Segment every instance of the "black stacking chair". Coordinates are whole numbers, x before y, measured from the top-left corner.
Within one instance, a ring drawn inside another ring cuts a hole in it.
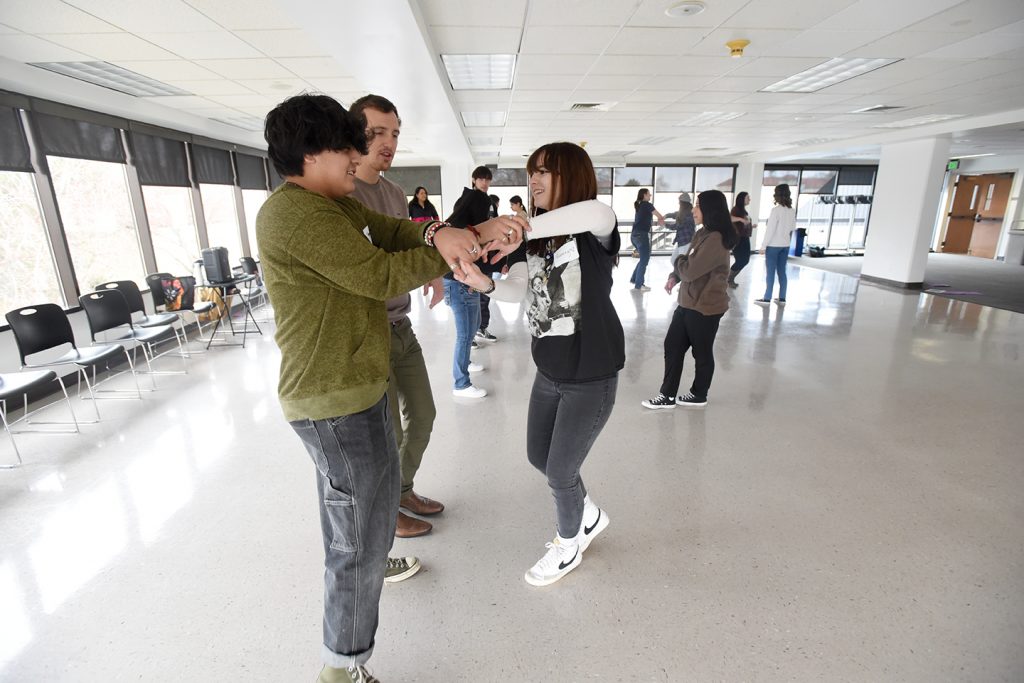
[[[187,370],[180,372],[157,372],[153,370],[152,361],[155,357],[154,345],[159,342],[168,340],[176,336],[171,325],[145,328],[134,326],[130,310],[123,294],[117,290],[106,290],[85,294],[78,299],[86,314],[94,343],[98,334],[113,331],[117,335],[111,341],[133,343],[132,350],[142,349],[154,391],[156,387],[154,374],[184,374]],[[122,331],[117,328],[127,328]]]
[[[201,342],[208,341],[203,337],[204,331],[203,320],[198,316],[211,312],[215,306],[214,301],[200,301],[193,299],[193,303],[186,308],[173,311],[166,311],[167,299],[163,287],[163,281],[177,279],[172,274],[163,272],[148,274],[145,279],[150,291],[154,306],[154,310],[177,315],[181,322],[183,329],[187,327],[186,313],[191,313]],[[206,352],[205,347],[199,352]],[[193,294],[199,294],[196,290]]]
[[[124,398],[125,391],[113,390],[99,392],[96,380],[96,367],[102,365],[109,370],[109,360],[121,354],[125,355],[136,384],[135,398],[141,399],[142,395],[135,375],[131,357],[124,345],[113,343],[96,345],[82,348],[77,347],[70,323],[64,310],[56,304],[46,303],[12,310],[4,315],[13,333],[19,353],[22,368],[35,369],[71,365],[76,367],[79,378],[79,395],[82,399],[81,384],[86,385],[96,413],[96,421],[77,421],[88,424],[100,420],[97,398]],[[70,349],[61,355],[42,361],[28,361],[28,357],[65,346],[70,345]],[[112,396],[98,396],[97,393],[106,393]],[[117,375],[110,375],[104,382]]]
[[[257,262],[254,258],[248,256],[244,256],[239,259],[243,272],[247,275],[253,275],[254,279],[246,283],[244,294],[252,308],[260,307],[270,302],[266,290]]]
[[[172,327],[179,347],[179,356],[189,357],[185,348],[178,329],[174,325],[179,319],[176,314],[165,312],[156,312],[152,315],[146,314],[144,301],[141,292],[134,281],[112,281],[98,285],[97,291],[114,290],[121,292],[128,306],[133,325],[144,328],[157,327],[168,325]]]
[[[0,373],[0,420],[11,441],[16,459],[15,465],[0,464],[0,468],[8,469],[21,466],[23,462],[14,434],[25,432],[58,433],[78,433],[80,430],[63,381],[53,370],[39,370],[14,373]],[[49,405],[31,412],[28,407],[28,393],[56,380],[59,384],[72,419],[71,423],[51,421],[43,422],[29,420],[30,416]],[[20,396],[23,402],[23,416],[13,420],[9,418],[8,400]],[[19,429],[15,431],[12,427],[21,422],[31,425],[72,425],[74,429]]]

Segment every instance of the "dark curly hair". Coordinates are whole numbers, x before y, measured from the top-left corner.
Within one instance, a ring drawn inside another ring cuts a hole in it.
[[[304,155],[314,155],[324,151],[341,151],[353,149],[363,154],[368,152],[364,126],[339,103],[331,97],[324,95],[301,94],[287,99],[276,106],[266,115],[264,136],[268,146],[268,154],[277,172],[283,176],[303,176]]]

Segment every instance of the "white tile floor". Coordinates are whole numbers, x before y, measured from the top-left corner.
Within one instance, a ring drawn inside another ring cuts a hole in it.
[[[591,493],[613,522],[576,571],[547,589],[530,588],[521,577],[553,535],[553,506],[543,480],[525,461],[523,430],[533,368],[519,307],[492,303],[499,343],[474,354],[488,368],[477,381],[493,394],[482,402],[455,402],[448,393],[453,326],[444,304],[429,312],[417,301],[414,316],[437,395],[438,420],[416,489],[448,505],[429,537],[396,541],[396,552],[420,555],[426,569],[408,582],[385,587],[373,670],[385,683],[469,681],[1024,681],[1024,359],[1024,316],[955,301],[882,289],[840,275],[792,267],[788,308],[763,310],[749,302],[761,293],[762,262],[755,258],[718,333],[716,376],[707,411],[646,412],[638,403],[660,384],[662,341],[674,303],[661,289],[667,260],[655,257],[651,267],[652,293],[636,296],[624,285],[634,261],[625,258],[614,295],[626,331],[628,356],[615,411],[583,471]],[[107,421],[76,436],[24,436],[25,467],[0,474],[0,681],[313,681],[318,670],[322,563],[312,464],[279,413],[275,395],[278,350],[267,336],[242,349],[222,349],[193,361],[188,377],[159,377],[161,390],[140,402],[104,402]]]

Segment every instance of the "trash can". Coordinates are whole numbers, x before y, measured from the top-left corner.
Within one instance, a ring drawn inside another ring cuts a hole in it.
[[[794,232],[793,242],[791,250],[791,255],[798,257],[802,256],[804,248],[804,243],[806,236],[806,229],[802,228],[797,228]]]

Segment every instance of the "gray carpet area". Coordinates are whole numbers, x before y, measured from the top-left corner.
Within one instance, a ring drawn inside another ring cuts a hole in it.
[[[1010,265],[1002,262],[961,255],[932,253],[928,258],[925,274],[925,292],[932,294],[1017,312],[1024,313],[1024,266]],[[863,256],[812,258],[805,256],[801,258],[791,257],[790,263],[848,275],[859,278],[863,260]]]

